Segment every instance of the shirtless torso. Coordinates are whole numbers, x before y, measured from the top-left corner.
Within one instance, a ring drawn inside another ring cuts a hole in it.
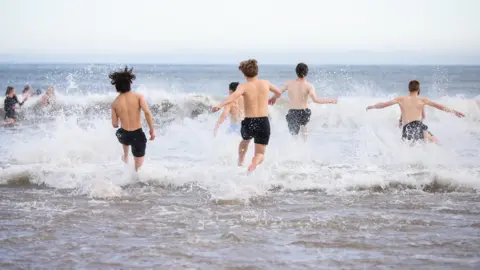
[[[150,141],[155,139],[152,116],[144,97],[140,94],[132,92],[120,93],[112,104],[112,125],[115,129],[119,127],[119,120],[120,122],[120,128],[116,131],[116,135],[119,141],[123,146],[124,154],[121,159],[127,163],[128,161],[128,148],[131,146],[132,155],[135,157],[135,168],[138,169],[143,163],[146,147],[147,139],[142,129],[141,116],[141,110],[143,110],[150,130]]]
[[[402,138],[410,141],[414,141],[428,139],[436,141],[432,134],[428,131],[428,127],[422,123],[424,116],[424,109],[425,105],[431,106],[439,110],[453,113],[458,117],[464,117],[464,114],[440,104],[434,102],[424,97],[419,96],[417,93],[413,92],[408,96],[401,96],[387,102],[379,103],[367,107],[367,110],[374,109],[380,109],[397,104],[400,106],[401,112],[401,121],[403,125],[402,132]]]
[[[327,103],[336,104],[338,99],[326,99],[318,98],[314,87],[311,83],[307,82],[306,78],[304,77],[292,80],[285,83],[281,90],[282,93],[288,90],[289,106],[289,110],[286,118],[289,130],[292,135],[298,135],[302,127],[303,129],[303,136],[305,140],[307,136],[307,131],[305,127],[309,122],[311,115],[311,111],[308,107],[308,97],[310,96],[313,102],[319,104],[329,104]],[[269,103],[274,103],[274,101]]]

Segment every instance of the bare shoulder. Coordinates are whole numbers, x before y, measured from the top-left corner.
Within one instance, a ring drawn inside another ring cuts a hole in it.
[[[111,105],[111,108],[115,108],[117,106],[118,98],[120,97],[117,96],[114,100]]]

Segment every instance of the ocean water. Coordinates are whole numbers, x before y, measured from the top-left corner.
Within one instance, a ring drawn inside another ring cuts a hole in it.
[[[244,80],[236,66],[201,66],[133,65],[137,76],[133,88],[145,96],[154,114],[158,139],[148,143],[145,166],[137,173],[120,161],[121,149],[110,123],[110,105],[116,94],[108,79],[108,73],[122,66],[118,65],[0,65],[0,86],[13,85],[20,93],[26,83],[44,92],[48,86],[56,86],[58,104],[51,108],[40,106],[38,98],[32,97],[19,110],[19,123],[12,127],[0,126],[0,269],[127,269],[144,268],[167,269],[478,269],[480,260],[480,66],[311,66],[308,79],[315,85],[319,96],[339,98],[338,105],[312,105],[309,141],[303,142],[289,136],[285,118],[287,104],[284,98],[269,109],[272,131],[265,162],[250,176],[236,164],[239,135],[222,133],[213,138],[213,127],[220,114],[208,112],[227,95],[229,82]],[[430,108],[426,109],[426,123],[442,144],[408,147],[402,143],[397,123],[400,113],[397,107],[365,112],[365,106],[406,93],[410,79],[420,79],[422,94],[467,114],[464,119]],[[260,66],[260,77],[270,80],[278,86],[295,75],[293,66]],[[246,161],[250,160],[253,150],[251,145]]]

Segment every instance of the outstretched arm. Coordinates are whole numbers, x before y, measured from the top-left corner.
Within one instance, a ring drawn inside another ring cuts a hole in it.
[[[112,125],[114,128],[118,128],[119,126],[119,119],[113,106],[113,104],[111,108],[112,114],[111,113],[112,117]]]
[[[140,95],[140,106],[144,113],[148,126],[149,126],[150,140],[154,140],[155,138],[155,132],[153,124],[152,114],[144,97],[142,96],[144,95]]]
[[[453,109],[451,109],[445,106],[434,102],[428,99],[424,99],[426,105],[428,105],[437,109],[440,110],[451,113],[453,113],[458,117],[465,117],[465,115],[464,114]]]
[[[212,109],[212,112],[215,112],[219,110],[229,104],[233,102],[241,96],[243,95],[245,90],[243,86],[241,85],[239,85],[236,90],[225,99],[221,104],[217,106]]]
[[[227,117],[231,109],[231,107],[230,105],[226,105],[224,109],[217,122],[215,126],[214,132],[214,136],[218,135],[217,134],[217,132],[221,124],[223,124],[223,123]]]
[[[382,109],[393,105],[398,104],[398,98],[396,98],[390,101],[378,103],[374,105],[369,106],[368,105],[367,110],[374,109]]]
[[[319,98],[317,97],[315,87],[314,89],[313,84],[309,90],[309,95],[312,99],[313,102],[319,104],[335,104],[337,103],[337,99],[327,98]]]

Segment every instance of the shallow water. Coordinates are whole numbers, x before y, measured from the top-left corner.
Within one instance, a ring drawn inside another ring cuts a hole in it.
[[[312,80],[318,85],[329,85],[339,97],[339,105],[313,105],[308,142],[291,139],[284,119],[287,108],[284,101],[269,109],[272,127],[272,135],[265,161],[254,174],[246,175],[246,168],[236,168],[236,150],[240,136],[222,133],[213,139],[213,128],[218,115],[207,113],[208,108],[220,101],[222,90],[214,87],[211,92],[189,93],[173,92],[172,88],[156,89],[152,85],[166,83],[147,79],[151,85],[136,90],[145,94],[154,112],[158,138],[148,143],[146,164],[138,174],[120,161],[121,150],[110,124],[108,106],[114,96],[94,89],[103,89],[96,79],[87,84],[93,73],[85,74],[82,89],[91,87],[91,94],[83,96],[59,87],[58,104],[52,108],[42,108],[34,99],[20,110],[21,122],[14,127],[0,127],[0,261],[1,269],[138,268],[181,269],[476,269],[480,260],[480,170],[479,159],[480,111],[471,85],[480,85],[456,68],[442,80],[426,81],[427,93],[438,93],[433,98],[466,113],[467,117],[462,119],[428,108],[426,123],[442,144],[407,147],[400,140],[400,131],[396,125],[399,114],[398,108],[366,112],[364,107],[396,94],[386,90],[380,95],[365,94],[370,90],[384,87],[376,67],[349,73],[348,83],[352,91],[345,93],[337,89],[344,74],[334,80]],[[184,78],[174,77],[176,82],[186,80],[185,85],[199,84],[199,76],[184,71]],[[435,71],[418,68],[418,76],[435,78]],[[434,85],[440,89],[455,89],[457,95],[446,95],[432,90]],[[414,71],[400,68],[392,72],[403,78]],[[286,80],[283,69],[279,67],[277,81]],[[68,78],[70,85],[77,86],[71,77],[79,76],[79,71]],[[214,67],[206,67],[200,74],[209,74]],[[230,78],[238,75],[222,70]],[[222,83],[212,78],[211,86]],[[253,148],[246,156],[249,162]],[[361,83],[366,76],[370,81]]]

